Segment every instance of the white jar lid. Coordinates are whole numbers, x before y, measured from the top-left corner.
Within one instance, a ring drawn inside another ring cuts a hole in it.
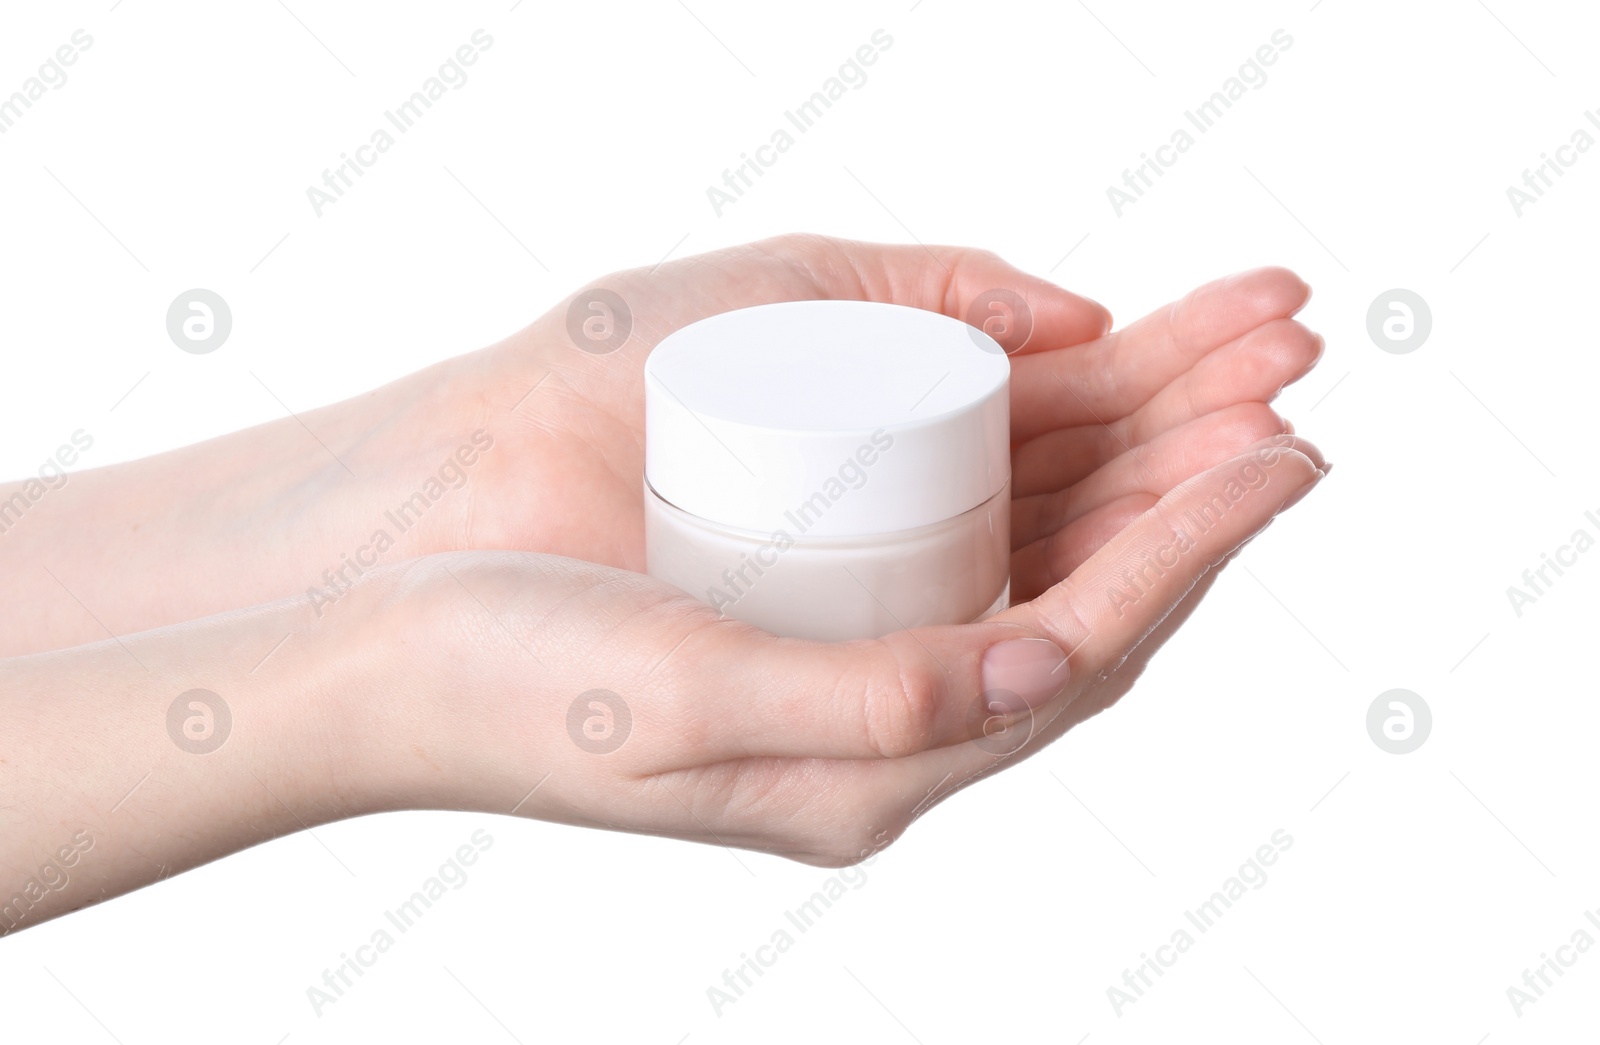
[[[652,351],[645,364],[646,480],[662,499],[692,515],[736,529],[829,537],[878,534],[935,523],[973,509],[998,493],[1010,478],[1009,361],[1000,346],[984,332],[945,315],[899,305],[853,301],[799,301],[755,306],[709,317],[672,332]]]

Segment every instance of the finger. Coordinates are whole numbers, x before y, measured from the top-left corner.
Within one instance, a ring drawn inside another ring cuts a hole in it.
[[[704,788],[710,772],[714,789],[740,796],[736,817],[715,836],[694,833],[705,824],[686,821],[678,825],[679,834],[709,842],[759,849],[809,863],[832,867],[856,862],[898,839],[915,821],[961,790],[1038,752],[1078,724],[1109,708],[1131,688],[1155,653],[1192,614],[1232,556],[1209,570],[1115,673],[1085,688],[1071,700],[1062,698],[1022,715],[992,715],[972,728],[965,742],[937,747],[896,759],[761,758],[728,762],[694,773],[693,782]],[[774,845],[774,824],[784,825]]]
[[[1124,439],[1136,445],[1189,420],[1244,401],[1272,402],[1287,385],[1299,380],[1315,366],[1323,352],[1326,340],[1294,320],[1282,319],[1268,322],[1203,358],[1159,392],[1124,421],[1113,425]]]
[[[1234,275],[1199,288],[1181,300],[1098,340],[1073,348],[1024,356],[1013,360],[1012,399],[1013,442],[1021,442],[1055,429],[1093,423],[1108,423],[1130,414],[1207,354],[1263,324],[1296,313],[1309,298],[1309,287],[1290,271],[1279,268],[1264,268]]]
[[[1111,707],[1137,682],[1155,654],[1188,620],[1212,588],[1221,573],[1271,521],[1271,519],[1226,555],[1221,562],[1208,568],[1163,619],[1129,654],[1125,661],[1102,682],[1060,711],[1038,716],[1034,721],[1030,745],[1046,745],[1078,723]]]
[[[898,812],[906,826],[960,790],[1036,754],[1071,729],[1115,704],[1136,682],[1154,655],[1197,609],[1223,569],[1237,554],[1237,548],[1224,562],[1208,570],[1149,636],[1140,642],[1122,667],[1069,700],[1060,699],[1029,714],[994,722],[984,740],[929,751],[904,759],[878,763],[860,762],[830,763],[850,769],[838,774],[837,793],[854,807],[869,806],[873,795],[900,795],[900,807],[878,815],[877,820],[890,823]]]
[[[1144,531],[1179,532],[1162,520],[1177,515],[1197,522],[1186,568],[1133,595],[1143,610],[1107,621],[1116,611],[1096,612],[1095,601],[1071,603],[1079,591],[1092,591],[1107,578],[1127,578],[1129,563],[1144,564],[1150,545],[1131,528],[1119,534],[1070,578],[1076,588],[1064,584],[1033,602],[1006,612],[1037,627],[1045,623],[1038,613],[1056,612],[1069,623],[1054,629],[1057,643],[1071,650],[1070,663],[1076,681],[1061,696],[1002,719],[986,740],[923,754],[901,762],[919,767],[922,782],[940,793],[922,804],[924,812],[952,793],[1041,749],[1076,725],[1110,707],[1132,687],[1154,655],[1191,616],[1228,563],[1280,513],[1312,489],[1324,473],[1312,464],[1324,460],[1318,450],[1297,439],[1228,461],[1166,498],[1146,515]],[[1245,506],[1246,493],[1235,503],[1230,520],[1215,516],[1208,529],[1198,525],[1228,493],[1230,480],[1249,482],[1257,473],[1248,468],[1252,464],[1266,470],[1291,465],[1289,472],[1263,482],[1255,493],[1264,494],[1274,481],[1282,483],[1272,497]]]
[[[988,716],[979,703],[985,649],[1017,634],[1015,625],[978,624],[905,630],[879,639],[840,643],[824,643],[776,637],[747,626],[727,630],[713,643],[694,636],[675,656],[688,668],[679,678],[661,679],[672,695],[653,702],[661,734],[678,738],[668,762],[650,768],[684,768],[714,762],[747,758],[895,759],[970,739]],[[1060,681],[1065,685],[1064,653],[1037,637],[1005,664],[991,665],[989,682],[998,687],[1014,674],[1037,666],[1016,659],[1045,658],[1049,667],[1061,666]],[[717,680],[713,693],[706,693],[706,679]]]
[[[1132,650],[1122,664],[1070,700],[1059,700],[1035,714],[1009,720],[1006,724],[1013,734],[1001,753],[1006,758],[996,758],[993,743],[987,751],[977,746],[943,769],[973,781],[1044,748],[1075,726],[1113,706],[1135,685],[1154,656],[1189,619],[1213,587],[1220,574],[1271,521],[1234,548],[1220,563],[1207,569],[1162,621]]]
[[[1205,565],[1156,623],[1120,660],[1116,669],[1089,676],[1083,667],[1065,695],[1020,715],[992,716],[983,731],[965,743],[936,748],[894,759],[841,761],[773,759],[747,765],[739,791],[757,796],[742,814],[759,825],[788,824],[783,852],[793,858],[830,867],[857,861],[896,839],[913,821],[964,788],[1039,751],[1074,726],[1111,706],[1132,687],[1157,651],[1191,617],[1228,563],[1270,520],[1244,533],[1260,514],[1236,517],[1236,525],[1221,541],[1244,537],[1214,565]],[[1082,641],[1072,659],[1076,661],[1090,643]],[[1287,500],[1294,500],[1309,487],[1302,484]],[[1309,457],[1297,462],[1303,475]]]
[[[1114,669],[1159,624],[1213,563],[1220,561],[1322,477],[1321,456],[1306,440],[1282,435],[1214,467],[1172,489],[1151,510],[1109,542],[1065,580],[1031,602],[1012,608],[992,619],[1012,622],[1049,636],[1072,653],[1072,671],[1086,678]]]
[[[1068,684],[1068,651],[1075,651],[1083,678],[1090,678],[1134,647],[1209,564],[1263,524],[1295,493],[1320,474],[1302,439],[1237,456],[1178,487],[1085,562],[1074,574],[1039,598],[977,624],[911,629],[873,640],[832,644],[780,638],[730,620],[686,636],[652,689],[665,694],[651,704],[658,740],[678,761],[653,768],[672,768],[747,757],[897,758],[982,737],[996,714],[1021,714],[1050,702]]]
[[[1305,375],[1321,355],[1323,339],[1290,319],[1270,322],[1206,356],[1129,416],[1104,424],[1092,424],[1051,431],[1026,442],[1013,451],[1013,489],[1020,494],[1047,492],[1075,483],[1115,457],[1185,423],[1242,402],[1270,402],[1282,388]]]
[[[1031,542],[1013,552],[1011,559],[1011,604],[1030,601],[1063,579],[1157,502],[1159,495],[1139,491],[1094,508],[1046,537]]]
[[[1044,486],[1052,492],[1019,496],[1012,505],[1012,547],[1017,548],[1055,532],[1078,515],[1109,500],[1140,491],[1162,496],[1173,486],[1268,437],[1285,433],[1287,423],[1268,406],[1258,403],[1241,403],[1189,422],[1160,435],[1147,444],[1129,449],[1078,482],[1063,487],[1064,472],[1053,474],[1049,460],[1026,460],[1027,486],[1014,479],[1014,490]]]
[[[896,303],[939,312],[985,330],[1012,356],[1084,343],[1102,336],[1110,329],[1111,315],[1102,305],[1018,269],[989,251],[951,246],[891,245],[817,237],[800,237],[797,255],[812,262],[814,278],[829,296]],[[784,236],[779,243],[796,239]]]

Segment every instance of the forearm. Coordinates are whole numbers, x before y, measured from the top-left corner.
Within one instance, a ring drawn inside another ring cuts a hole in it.
[[[351,400],[138,461],[55,477],[0,485],[0,575],[7,579],[8,597],[0,606],[0,657],[69,647],[320,589],[337,594],[356,574],[352,556],[384,521],[383,510],[414,490],[470,433],[441,430],[439,402],[454,393],[440,366]],[[387,562],[433,550],[446,508],[406,529],[388,525],[393,542],[382,556]]]
[[[319,622],[305,600],[295,600],[71,649],[0,661],[0,936],[286,833],[346,817],[405,804],[407,796],[384,754],[396,728],[382,694],[389,692],[383,634],[365,613],[359,622]]]

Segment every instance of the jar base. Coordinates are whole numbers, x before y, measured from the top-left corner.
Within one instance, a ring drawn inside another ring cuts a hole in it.
[[[915,529],[853,537],[823,537],[780,530],[767,535],[732,529],[694,517],[664,500],[647,482],[644,489],[647,572],[680,588],[720,612],[781,636],[833,642],[875,638],[903,629],[975,622],[1009,607],[1009,481],[989,500],[962,515]]]
[[[1010,585],[1008,580],[998,598],[993,604],[975,618],[970,623],[980,622],[1005,610],[1010,607]]]

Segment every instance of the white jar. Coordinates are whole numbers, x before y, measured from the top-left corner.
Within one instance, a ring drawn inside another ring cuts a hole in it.
[[[745,308],[694,322],[663,339],[645,363],[646,453],[644,497],[648,572],[720,610],[780,635],[832,641],[879,636],[902,628],[968,622],[998,612],[1008,604],[1010,544],[1009,360],[992,337],[956,319],[906,306],[854,301],[800,301]]]

